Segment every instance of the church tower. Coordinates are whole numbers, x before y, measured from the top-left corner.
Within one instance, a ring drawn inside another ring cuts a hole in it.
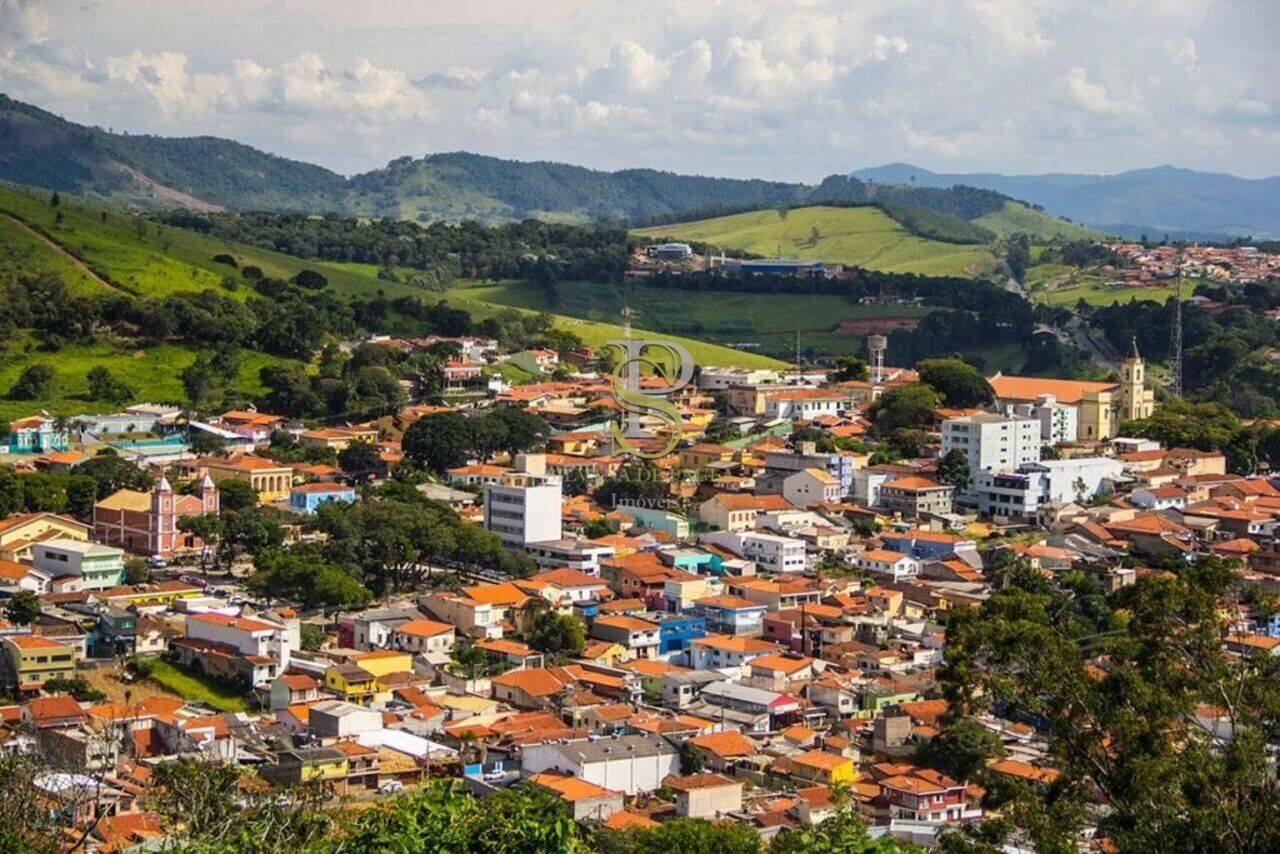
[[[177,531],[176,524],[177,518],[174,493],[167,479],[162,474],[151,495],[150,532],[152,553],[167,556],[174,550]]]
[[[1142,419],[1150,417],[1154,408],[1154,393],[1145,387],[1145,363],[1140,355],[1135,336],[1132,341],[1130,353],[1123,363],[1121,371],[1119,421]]]

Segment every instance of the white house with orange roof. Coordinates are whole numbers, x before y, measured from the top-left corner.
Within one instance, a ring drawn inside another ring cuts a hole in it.
[[[226,678],[242,677],[255,686],[267,684],[288,668],[292,647],[288,626],[255,618],[231,617],[214,613],[188,615],[186,620],[184,637],[173,642],[184,665],[196,667],[196,661],[207,674]]]
[[[885,549],[876,549],[852,556],[852,562],[855,567],[884,577],[892,581],[901,581],[918,576],[921,568],[921,561],[906,554]]]
[[[741,636],[710,635],[693,641],[689,651],[690,666],[697,670],[723,670],[744,667],[760,656],[782,652],[782,647],[753,637]]]

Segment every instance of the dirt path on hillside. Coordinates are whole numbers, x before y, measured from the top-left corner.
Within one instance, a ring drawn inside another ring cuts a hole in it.
[[[0,211],[0,217],[28,233],[43,243],[66,260],[93,281],[113,291],[124,292],[99,276],[80,259],[69,251],[65,247],[33,227],[23,220],[7,212]]]

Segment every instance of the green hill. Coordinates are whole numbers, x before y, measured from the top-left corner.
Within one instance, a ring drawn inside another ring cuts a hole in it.
[[[972,221],[1001,237],[1008,237],[1014,234],[1026,234],[1036,240],[1090,240],[1103,238],[1104,234],[1098,230],[1057,218],[1019,202],[1006,201],[1000,210],[977,218]]]
[[[163,296],[176,293],[210,290],[242,300],[256,293],[239,273],[242,268],[255,265],[268,277],[290,279],[305,269],[318,271],[328,279],[327,291],[339,299],[410,296],[431,302],[445,296],[377,278],[375,266],[329,263],[294,257],[249,245],[214,238],[98,207],[67,195],[54,208],[47,193],[0,185],[0,283],[15,281],[19,276],[45,272],[59,274],[73,293],[87,295]],[[5,394],[26,367],[39,361],[51,365],[57,377],[57,394],[47,399],[20,402],[0,397],[0,422],[42,409],[57,415],[105,411],[112,405],[85,400],[86,374],[94,366],[103,365],[145,400],[179,402],[184,396],[179,374],[196,359],[196,348],[177,343],[143,346],[104,335],[94,344],[65,346],[54,352],[43,351],[31,335],[19,330],[0,341],[0,395]],[[780,364],[763,357],[689,339],[685,343],[701,364],[756,366]],[[245,352],[234,388],[250,396],[262,392],[257,373],[266,364],[285,360],[261,353]],[[572,331],[594,346],[622,335],[620,327],[557,316],[555,326]],[[502,307],[450,295],[447,300],[479,320],[498,314]],[[232,255],[239,269],[213,259],[218,255]]]
[[[635,230],[633,234],[647,239],[668,238],[703,242],[725,250],[736,250],[763,256],[821,260],[888,272],[933,275],[976,276],[990,270],[995,260],[985,247],[941,242],[916,236],[878,208],[816,206],[785,211],[764,210],[691,222],[670,224]]]

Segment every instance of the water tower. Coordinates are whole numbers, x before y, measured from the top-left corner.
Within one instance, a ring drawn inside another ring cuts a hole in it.
[[[867,344],[869,356],[869,367],[870,381],[873,386],[882,384],[884,379],[885,353],[887,349],[887,338],[882,335],[870,335],[867,339]]]

